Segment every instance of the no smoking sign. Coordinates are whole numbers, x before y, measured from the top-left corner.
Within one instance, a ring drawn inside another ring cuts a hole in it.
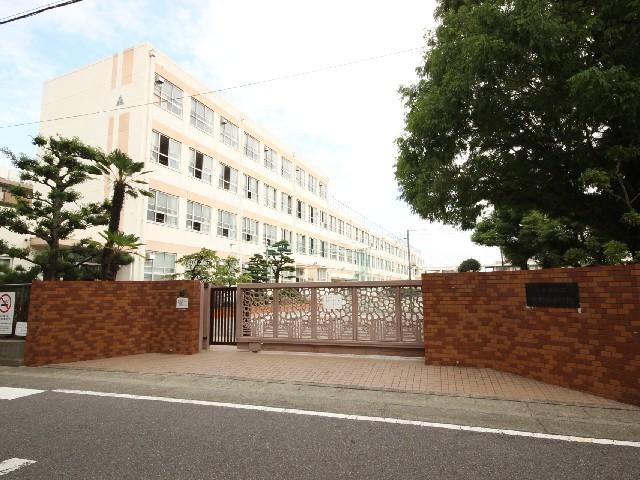
[[[15,292],[0,292],[0,335],[12,335],[15,301]]]

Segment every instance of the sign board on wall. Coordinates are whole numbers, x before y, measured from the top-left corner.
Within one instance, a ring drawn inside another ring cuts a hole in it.
[[[188,297],[178,297],[176,300],[176,308],[179,309],[188,309],[189,303],[189,301]]]
[[[19,336],[26,337],[27,333],[27,322],[16,322],[16,325],[14,335]]]
[[[0,292],[0,334],[5,335],[10,335],[12,334],[15,303],[15,292]]]
[[[345,301],[342,295],[338,294],[326,294],[323,299],[323,306],[325,310],[339,310],[344,307]]]

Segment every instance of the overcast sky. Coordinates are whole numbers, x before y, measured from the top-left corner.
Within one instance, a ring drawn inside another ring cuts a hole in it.
[[[424,33],[435,26],[433,12],[436,0],[336,1],[311,2],[280,0],[261,1],[223,0],[87,0],[0,26],[0,126],[38,120],[43,81],[147,40],[211,88],[217,89],[424,46]],[[397,87],[415,82],[415,69],[421,62],[422,51],[416,50],[301,77],[226,91],[224,97],[330,176],[330,194],[402,238],[406,229],[419,230],[411,233],[411,243],[419,248],[428,266],[458,265],[464,258],[475,257],[483,263],[493,263],[501,258],[497,249],[475,246],[469,239],[470,233],[419,219],[399,197],[393,171],[397,151],[394,141],[403,131],[404,108]],[[37,132],[37,125],[0,129],[0,145],[17,152],[34,153],[29,141]],[[0,0],[0,18],[47,3],[43,0]]]

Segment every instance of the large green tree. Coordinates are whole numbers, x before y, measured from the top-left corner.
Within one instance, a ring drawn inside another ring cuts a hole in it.
[[[270,264],[268,260],[261,254],[254,254],[249,260],[246,268],[246,272],[254,283],[262,283],[267,282],[269,278],[270,268]]]
[[[119,268],[123,265],[123,261],[129,263],[132,259],[128,252],[123,250],[123,245],[127,244],[130,251],[140,245],[136,237],[122,233],[120,229],[121,217],[126,197],[136,198],[140,196],[148,196],[152,194],[146,189],[147,183],[141,177],[148,172],[144,170],[144,162],[136,162],[126,154],[118,149],[101,158],[97,163],[98,168],[108,179],[112,186],[113,191],[110,206],[110,217],[106,234],[102,237],[106,240],[101,252],[101,276],[103,280],[115,280]]]
[[[290,256],[292,252],[290,244],[287,240],[280,240],[267,248],[266,257],[269,267],[273,274],[275,282],[279,283],[281,278],[285,278],[285,274],[292,272],[295,272],[295,260]]]
[[[421,217],[469,229],[474,227],[480,216],[490,217],[493,210],[522,219],[535,210],[548,221],[560,221],[599,238],[601,245],[612,241],[625,251],[640,251],[640,56],[636,53],[640,40],[640,0],[483,0],[440,0],[437,10],[439,26],[427,39],[427,48],[417,84],[400,89],[407,106],[405,134],[397,140],[399,153],[395,170],[402,196]]]
[[[0,253],[27,260],[40,267],[45,281],[78,275],[71,272],[95,259],[95,249],[83,242],[77,242],[72,248],[64,247],[61,242],[72,237],[73,233],[95,226],[107,225],[108,221],[108,202],[81,204],[82,197],[76,188],[92,176],[101,173],[95,164],[102,155],[97,149],[84,144],[77,138],[52,137],[46,138],[39,136],[32,141],[39,150],[34,158],[24,154],[16,155],[8,149],[1,150],[20,171],[20,181],[34,183],[34,189],[23,186],[11,187],[11,193],[17,201],[14,207],[0,208],[0,226],[18,234],[31,235],[43,241],[44,248],[15,247],[0,239]]]

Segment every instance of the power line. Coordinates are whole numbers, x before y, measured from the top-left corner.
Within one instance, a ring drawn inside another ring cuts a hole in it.
[[[62,0],[62,1],[45,5],[11,15],[0,19],[0,25],[5,24],[36,15],[45,11],[69,5],[79,2],[83,0]]]
[[[176,97],[176,99],[191,98],[213,93],[218,93],[231,90],[243,88],[304,76],[345,67],[357,64],[381,59],[423,49],[425,47],[415,47],[407,49],[401,50],[379,55],[355,60],[332,65],[294,73],[282,75],[270,78],[212,90],[195,93],[191,95]],[[155,101],[136,104],[130,106],[114,107],[114,108],[59,117],[48,119],[5,125],[1,125],[0,129],[10,128],[78,118],[88,116],[141,107],[159,103],[159,101]]]

